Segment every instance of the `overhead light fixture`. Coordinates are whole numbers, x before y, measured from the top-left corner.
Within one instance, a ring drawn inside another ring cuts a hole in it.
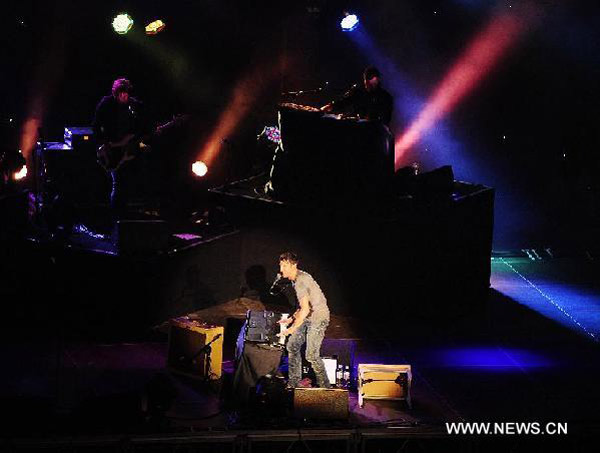
[[[359,20],[356,14],[350,14],[349,12],[345,12],[345,17],[341,20],[340,25],[343,31],[353,31],[359,24]]]
[[[133,19],[126,13],[120,13],[114,18],[112,22],[112,26],[115,32],[119,34],[125,34],[132,28],[133,24]]]
[[[147,35],[155,35],[160,32],[164,29],[166,25],[162,20],[158,19],[150,23],[145,27],[145,31]]]

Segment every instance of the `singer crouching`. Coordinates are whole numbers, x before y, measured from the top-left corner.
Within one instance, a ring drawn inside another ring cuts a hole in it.
[[[300,305],[291,318],[281,320],[280,323],[289,326],[280,335],[284,336],[291,335],[287,342],[288,360],[288,388],[294,388],[298,386],[302,376],[302,365],[301,348],[306,342],[306,359],[310,364],[316,376],[317,386],[323,388],[327,388],[331,386],[327,376],[323,360],[320,355],[320,350],[330,319],[330,314],[326,299],[320,287],[310,274],[298,269],[298,258],[296,254],[287,251],[280,256],[279,263],[281,275],[292,282]]]

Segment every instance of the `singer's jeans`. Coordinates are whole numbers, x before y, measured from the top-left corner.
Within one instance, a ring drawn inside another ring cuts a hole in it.
[[[296,331],[290,335],[287,345],[288,357],[288,372],[289,376],[288,385],[292,387],[297,387],[302,377],[302,360],[301,351],[302,345],[306,343],[306,359],[311,365],[317,380],[317,386],[321,388],[330,388],[330,383],[328,379],[323,361],[320,355],[320,350],[325,334],[326,329],[329,323],[329,320],[316,321],[306,320]]]

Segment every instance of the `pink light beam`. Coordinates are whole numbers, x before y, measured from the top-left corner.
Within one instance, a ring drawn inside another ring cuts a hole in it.
[[[441,81],[415,120],[399,138],[396,142],[395,165],[397,170],[400,166],[402,155],[414,145],[426,131],[433,127],[437,121],[447,114],[466,96],[471,93],[484,78],[490,73],[503,57],[518,41],[521,36],[527,31],[530,24],[531,11],[522,11],[507,12],[497,15],[489,22],[484,30],[478,34]]]

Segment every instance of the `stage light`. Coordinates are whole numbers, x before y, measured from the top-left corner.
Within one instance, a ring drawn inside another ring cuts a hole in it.
[[[128,14],[124,13],[120,13],[113,19],[112,24],[114,31],[119,34],[125,34],[132,28],[133,24],[133,19]]]
[[[279,144],[281,140],[281,136],[279,128],[276,126],[265,126],[261,133],[259,134],[258,139],[265,138],[269,141],[274,143]]]
[[[154,21],[150,23],[145,27],[145,31],[147,35],[154,35],[160,32],[164,29],[166,25],[163,21],[159,19]]]
[[[23,165],[21,169],[18,171],[14,173],[13,177],[15,181],[18,181],[24,179],[27,175],[27,166],[25,165]]]
[[[351,14],[347,12],[346,11],[345,16],[342,20],[341,19],[340,25],[343,31],[353,31],[358,26],[359,22],[358,18],[355,14]]]
[[[203,177],[207,174],[208,170],[208,169],[207,165],[203,162],[201,161],[197,161],[192,164],[192,172],[198,177]]]

